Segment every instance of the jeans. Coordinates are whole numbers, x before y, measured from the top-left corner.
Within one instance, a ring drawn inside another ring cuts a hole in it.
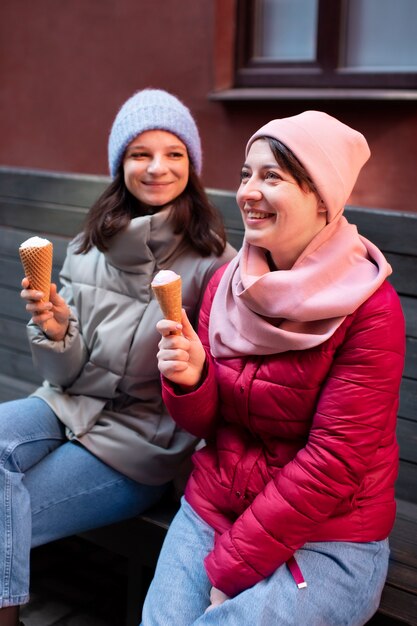
[[[286,565],[279,567],[271,576],[208,612],[203,613],[210,603],[209,598],[211,584],[204,569],[203,560],[213,547],[214,531],[194,511],[183,498],[182,505],[169,530],[160,555],[155,575],[147,595],[143,609],[142,626],[347,626],[359,626],[365,624],[377,610],[388,567],[389,548],[387,540],[369,543],[325,542],[308,543],[296,552],[296,557],[308,586],[299,590]]]
[[[29,600],[29,565],[30,549],[57,539],[134,516],[158,501],[165,491],[167,486],[149,486],[137,483],[116,471],[101,461],[81,445],[67,440],[64,427],[55,414],[43,400],[32,397],[0,404],[0,500],[3,511],[0,517],[0,607],[22,604]]]

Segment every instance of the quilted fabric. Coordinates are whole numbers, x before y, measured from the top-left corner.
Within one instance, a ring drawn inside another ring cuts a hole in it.
[[[399,388],[404,361],[405,341],[404,319],[398,296],[389,283],[385,281],[373,295],[342,323],[330,339],[315,348],[264,356],[212,359],[208,343],[208,321],[212,300],[222,273],[221,268],[210,282],[201,312],[199,334],[207,350],[208,368],[204,383],[193,393],[176,396],[174,387],[165,380],[163,392],[166,404],[177,423],[192,433],[207,440],[207,446],[194,455],[195,468],[186,489],[186,498],[201,517],[218,531],[217,540],[205,563],[208,575],[213,585],[231,597],[260,581],[289,559],[300,546],[312,541],[372,541],[387,538],[395,518],[394,485],[398,469],[398,449],[395,432]]]

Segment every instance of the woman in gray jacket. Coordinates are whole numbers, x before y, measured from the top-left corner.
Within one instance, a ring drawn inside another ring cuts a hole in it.
[[[120,109],[111,128],[108,146],[111,184],[90,210],[83,232],[70,243],[60,277],[63,286],[60,292],[51,284],[50,303],[41,303],[42,293],[32,290],[24,278],[22,296],[32,317],[27,329],[35,363],[46,382],[29,398],[0,405],[0,499],[3,508],[0,517],[0,626],[18,625],[18,606],[29,601],[29,556],[31,547],[139,514],[160,498],[194,448],[196,440],[174,423],[162,402],[156,356],[158,340],[155,324],[161,315],[149,285],[158,270],[170,268],[182,276],[184,309],[195,321],[206,284],[216,269],[234,256],[235,252],[226,242],[221,218],[209,203],[199,178],[201,170],[201,147],[198,131],[190,112],[176,97],[162,90],[147,89],[133,95]]]

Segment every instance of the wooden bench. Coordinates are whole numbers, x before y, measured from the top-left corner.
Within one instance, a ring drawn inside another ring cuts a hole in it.
[[[107,177],[61,174],[39,171],[0,168],[0,401],[24,397],[42,381],[33,368],[25,328],[28,317],[19,295],[22,271],[17,250],[20,243],[33,234],[47,237],[54,242],[54,280],[58,282],[58,273],[63,261],[68,240],[81,229],[88,208],[109,182]],[[391,538],[392,553],[388,577],[378,615],[383,616],[383,622],[373,619],[371,623],[417,625],[417,279],[417,215],[348,206],[345,213],[350,221],[357,224],[360,232],[383,250],[394,270],[391,280],[400,295],[407,322],[407,358],[402,382],[398,426],[401,464],[397,487],[398,514]],[[177,505],[173,502],[163,502],[152,510],[136,518],[82,534],[82,537],[126,557],[129,570],[129,581],[126,626],[138,626],[143,595],[156,562],[160,547]],[[236,207],[233,193],[209,190],[210,198],[222,211],[231,243],[239,248],[243,233],[240,215]]]

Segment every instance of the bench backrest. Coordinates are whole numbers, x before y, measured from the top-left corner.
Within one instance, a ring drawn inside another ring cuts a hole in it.
[[[80,231],[88,209],[109,183],[108,177],[53,173],[40,171],[0,168],[0,401],[27,395],[41,380],[34,370],[26,337],[25,326],[28,316],[19,295],[19,288],[22,272],[18,252],[19,244],[34,233],[46,237],[54,243],[54,280],[58,283],[58,273],[63,261],[68,240]],[[356,224],[360,233],[375,243],[384,253],[394,270],[390,279],[400,296],[406,319],[407,331],[407,357],[402,382],[397,432],[400,445],[401,468],[397,486],[397,497],[417,504],[417,214],[353,207],[347,207],[345,213],[349,221]],[[229,239],[237,249],[242,242],[243,230],[241,218],[236,206],[234,193],[208,189],[210,198],[223,214]]]

